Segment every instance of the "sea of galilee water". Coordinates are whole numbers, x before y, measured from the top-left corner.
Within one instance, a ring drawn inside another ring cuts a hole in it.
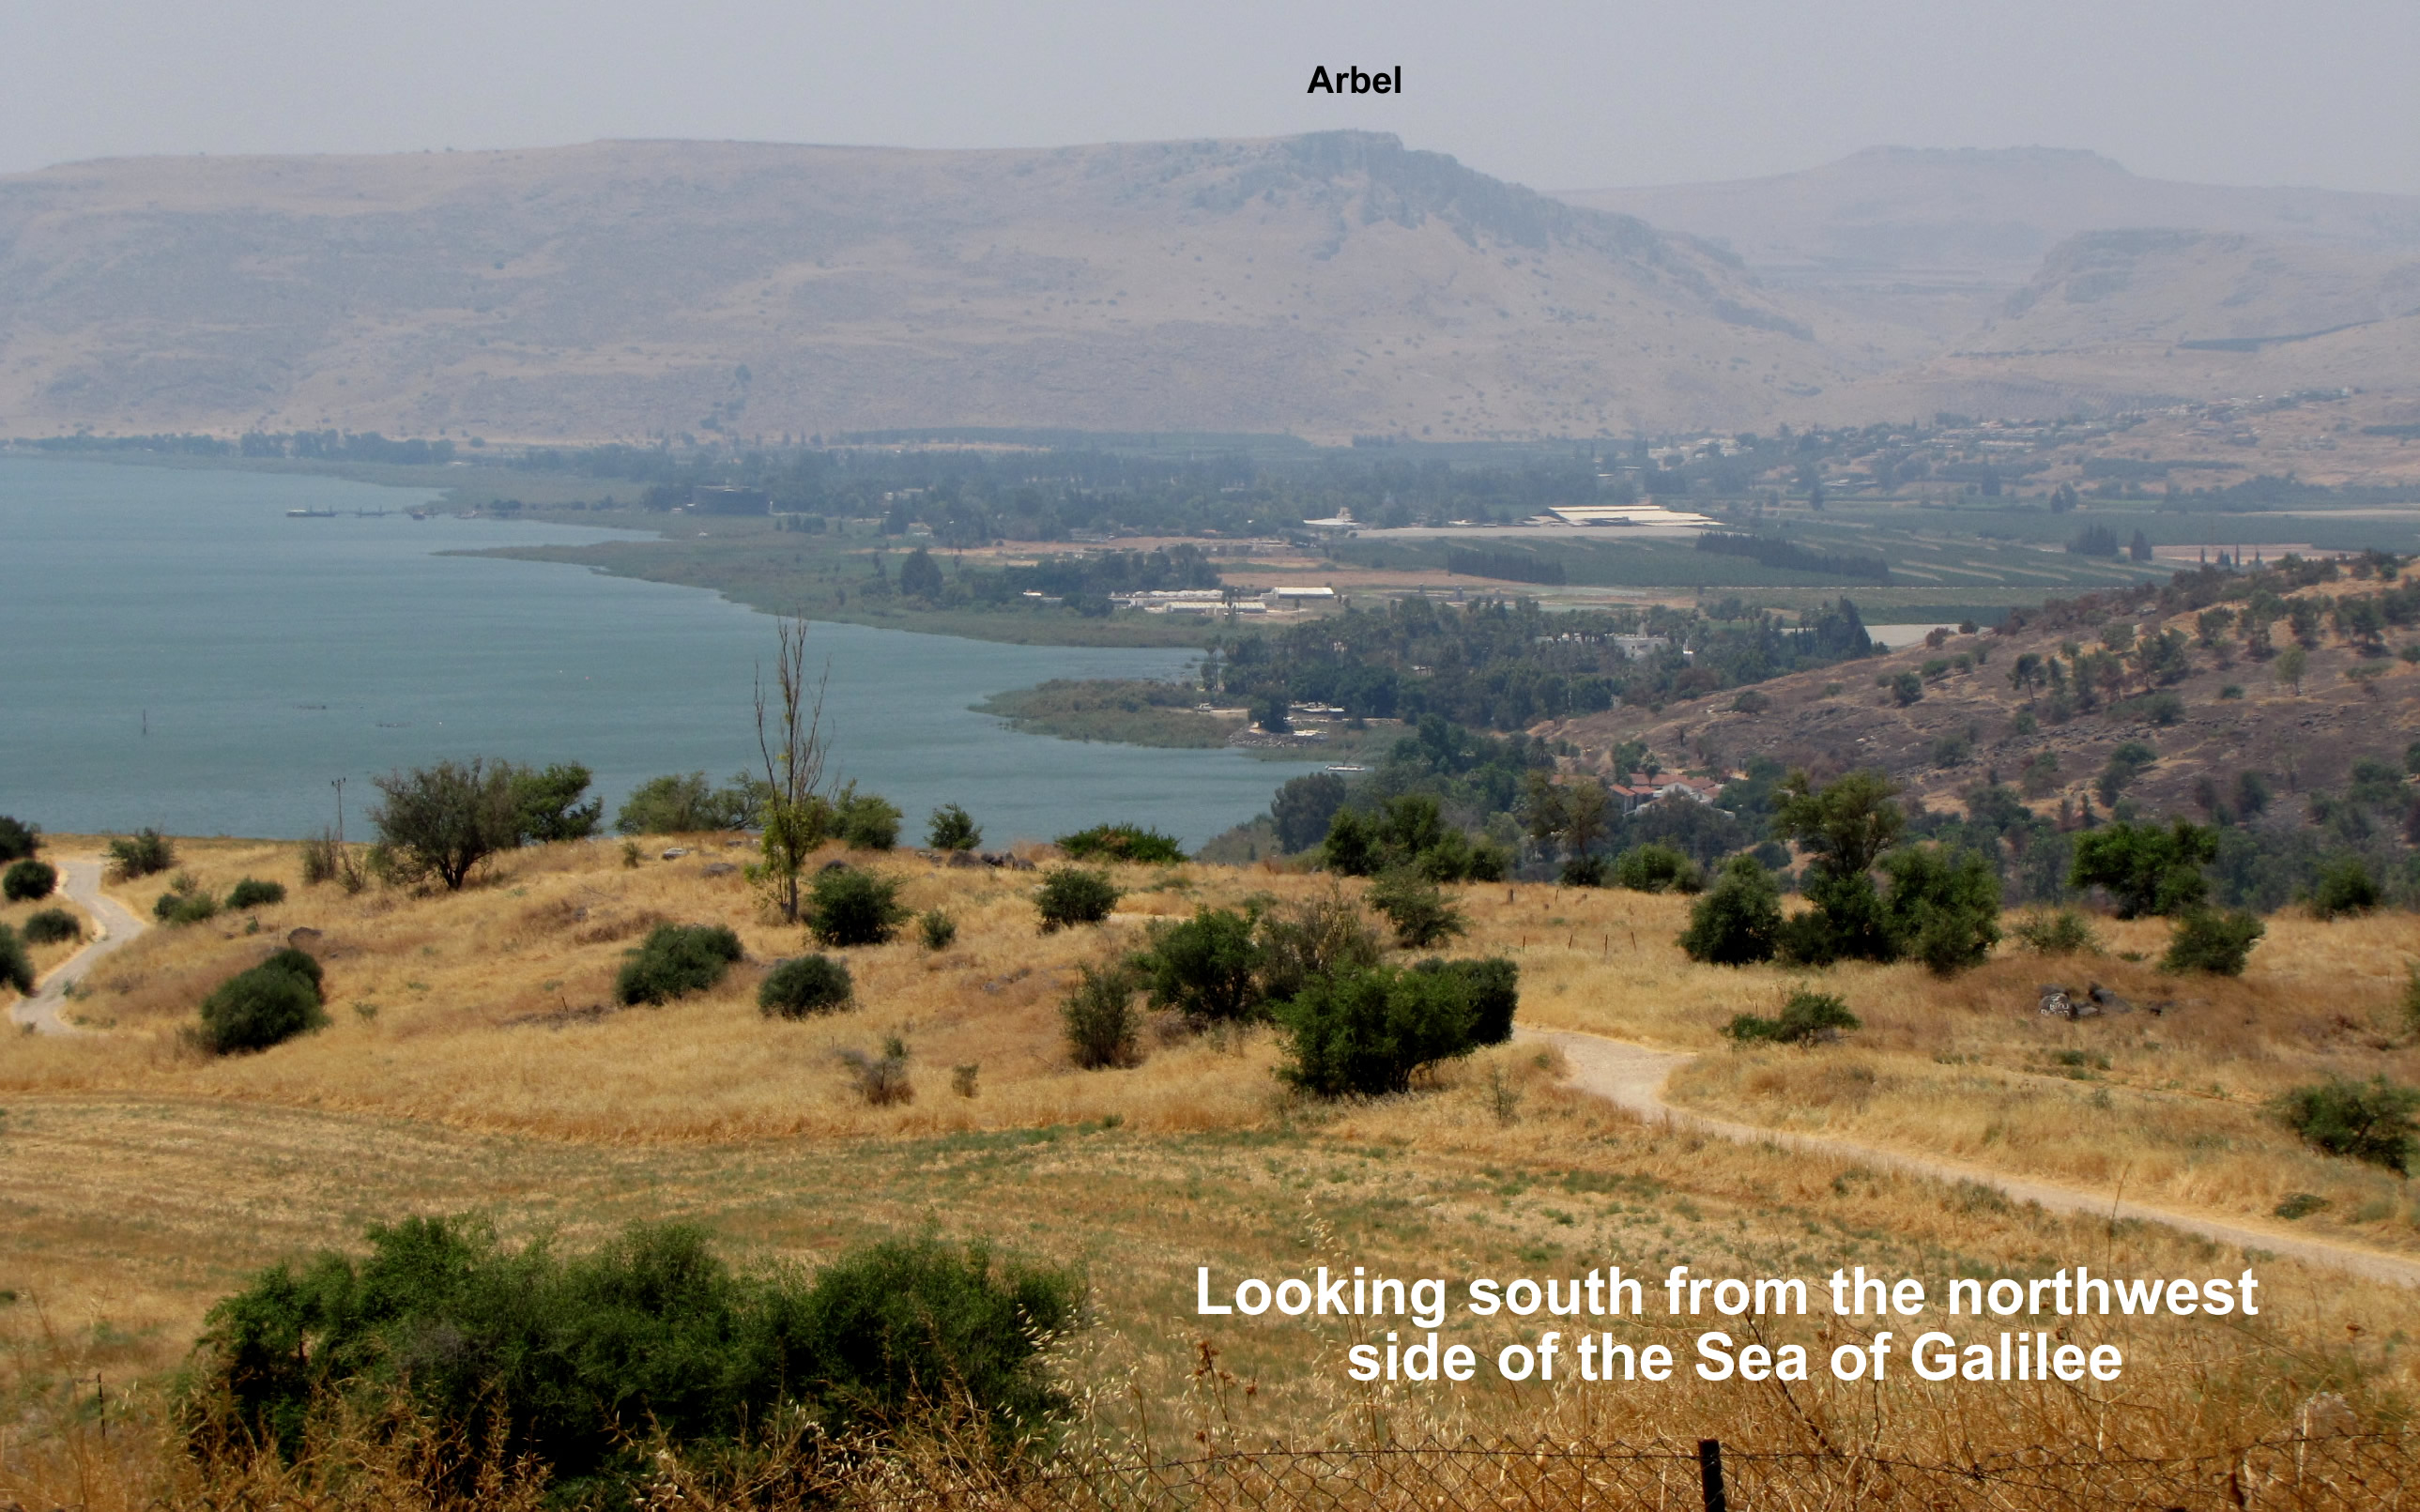
[[[333,823],[339,777],[354,835],[375,775],[447,757],[581,762],[592,768],[609,809],[648,776],[702,769],[719,780],[755,759],[752,679],[775,644],[772,620],[704,591],[609,577],[568,565],[440,554],[515,544],[607,538],[608,531],[404,514],[433,495],[319,477],[0,456],[0,810],[55,832],[124,832],[144,825],[180,834],[296,837]],[[955,801],[972,811],[990,843],[1050,836],[1109,819],[1148,823],[1195,844],[1258,811],[1289,771],[1233,751],[1156,749],[1024,735],[968,707],[991,693],[1051,678],[1176,675],[1194,657],[1184,651],[1026,647],[819,623],[811,629],[811,661],[828,664],[831,771],[899,804],[913,836],[933,806]],[[288,518],[293,509],[335,510],[334,517]]]

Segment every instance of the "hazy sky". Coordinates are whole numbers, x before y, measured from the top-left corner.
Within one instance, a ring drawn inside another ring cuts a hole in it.
[[[1472,5],[1250,0],[1178,7],[1128,0],[1069,3],[821,5],[750,0],[9,0],[0,7],[0,172],[128,153],[376,151],[548,145],[611,137],[699,137],[943,147],[1029,146],[1368,127],[1543,189],[1753,176],[1812,165],[1869,145],[2089,147],[2155,177],[2420,193],[2411,72],[2420,51],[2420,6],[2410,0],[2048,0],[1986,5],[1947,0],[1720,0]],[[1312,65],[1403,66],[1404,98],[1306,97]]]

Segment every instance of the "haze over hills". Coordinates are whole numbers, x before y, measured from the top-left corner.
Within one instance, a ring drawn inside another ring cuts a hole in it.
[[[2097,153],[2036,147],[1993,150],[1875,147],[1805,172],[1732,182],[1567,192],[1571,203],[1637,215],[1729,248],[1776,294],[1862,331],[1869,356],[1887,352],[1899,370],[1829,392],[1794,410],[1809,419],[1849,422],[1947,409],[1969,413],[2039,415],[2340,386],[2411,391],[2420,376],[2420,196],[2187,184],[2140,177]]]
[[[925,424],[1289,432],[1335,440],[1367,431],[1445,437],[1605,433],[1756,421],[1780,399],[1837,383],[1848,371],[1789,309],[1704,246],[1617,214],[1575,208],[1380,135],[1342,132],[1288,138],[984,152],[629,141],[547,150],[342,158],[146,159],[83,163],[0,179],[0,433],[320,427],[550,440],[713,432],[764,438]]]
[[[1327,442],[1372,434],[1438,440],[1582,437],[1959,413],[2039,416],[2341,386],[2420,395],[2420,198],[2160,183],[2086,152],[1872,150],[1800,176],[1549,198],[1372,132],[976,152],[681,142],[613,142],[540,150],[359,157],[122,159],[0,177],[0,435],[324,429],[536,440],[815,435],[921,427],[1290,432]]]

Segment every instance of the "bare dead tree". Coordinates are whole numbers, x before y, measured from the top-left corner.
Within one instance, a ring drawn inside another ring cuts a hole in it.
[[[808,857],[830,832],[830,805],[821,791],[828,745],[820,720],[830,674],[829,657],[819,679],[810,688],[805,676],[808,622],[793,614],[777,620],[777,657],[770,689],[760,662],[754,682],[754,714],[767,787],[762,848],[764,879],[784,919],[795,923],[799,915],[800,878]]]

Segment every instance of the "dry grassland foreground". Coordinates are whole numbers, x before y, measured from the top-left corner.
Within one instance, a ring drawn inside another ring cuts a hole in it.
[[[163,1405],[208,1308],[264,1265],[330,1247],[360,1252],[364,1227],[417,1214],[479,1214],[511,1242],[545,1236],[581,1251],[639,1219],[702,1223],[740,1265],[818,1264],[866,1240],[930,1232],[1081,1268],[1090,1285],[1089,1325],[1055,1350],[1086,1443],[1133,1455],[1506,1434],[1587,1443],[1723,1439],[1730,1448],[1960,1464],[1989,1455],[2222,1456],[2319,1432],[2400,1439],[2413,1394],[2414,1297],[2403,1288],[2143,1224],[2055,1215],[1995,1192],[1651,1124],[1559,1084],[1557,1057],[1518,1041],[1444,1066],[1404,1096],[1322,1104],[1283,1089],[1274,1030],[1197,1037],[1157,1025],[1138,1066],[1079,1072],[1063,1048],[1058,1009],[1080,964],[1142,945],[1149,921],[1261,896],[1280,904],[1326,894],[1326,877],[1200,865],[1116,868],[1125,896],[1107,925],[1039,933],[1033,872],[944,866],[912,852],[849,859],[903,881],[902,903],[953,915],[955,942],[933,952],[913,938],[846,951],[855,1006],[801,1022],[761,1015],[756,983],[805,939],[764,912],[730,837],[686,837],[686,856],[625,867],[617,842],[512,852],[460,894],[304,887],[289,845],[180,841],[181,864],[219,896],[243,875],[286,883],[285,903],[150,932],[101,967],[70,1010],[88,1033],[8,1039],[0,1073],[0,1327],[7,1348],[0,1504],[115,1506],[183,1502]],[[2308,1152],[2261,1110],[2274,1091],[2329,1072],[2420,1081],[2395,1004],[2420,927],[2400,914],[2333,924],[2275,918],[2242,981],[2172,980],[2118,956],[2048,962],[2009,953],[1946,984],[1909,965],[1824,973],[1867,1026],[1814,1050],[1729,1050],[1715,1031],[1738,1011],[1771,1011],[1796,977],[1692,965],[1675,946],[1685,900],[1500,883],[1460,890],[1472,928],[1449,954],[1504,954],[1521,966],[1521,1022],[1704,1053],[1668,1095],[1732,1119],[1809,1130],[2397,1254],[2420,1254],[2413,1201],[2393,1174]],[[1351,1380],[1349,1350],[1419,1342],[1428,1331],[1396,1316],[1200,1314],[1198,1267],[1228,1303],[1239,1278],[1312,1277],[1318,1268],[1449,1283],[1444,1335],[1480,1362],[1468,1382]],[[2042,1278],[2077,1265],[2114,1277],[2259,1278],[2257,1317],[1947,1316],[1949,1281]],[[181,1037],[206,991],[303,928],[318,931],[332,1025],[262,1054],[212,1059]],[[652,1009],[611,1006],[622,953],[659,920],[730,924],[747,957],[716,989]],[[1936,1328],[1997,1356],[2003,1332],[2123,1353],[2116,1380],[1923,1381],[1911,1370],[1910,1342]],[[1575,1282],[1611,1266],[1645,1282],[1638,1317],[1472,1316],[1469,1280]],[[1663,1279],[1678,1264],[1699,1278],[1805,1277],[1807,1312],[1668,1317]],[[1711,1330],[1812,1360],[1806,1381],[1704,1380],[1699,1340]],[[2055,1024],[2033,1012],[2036,983],[2086,974],[2162,1012]],[[1920,1314],[1835,1316],[1827,1280],[1849,1266],[1926,1286]],[[867,1106],[837,1053],[906,1041],[913,1101]],[[1579,1380],[1584,1335],[1673,1354],[1668,1380]],[[1554,1379],[1505,1380],[1497,1350],[1562,1331]],[[1885,1379],[1840,1380],[1826,1361],[1891,1332]],[[2102,923],[2111,950],[2155,953],[2162,925]],[[146,918],[167,877],[113,888]],[[2296,1224],[2271,1216],[2295,1192],[2326,1202]]]

